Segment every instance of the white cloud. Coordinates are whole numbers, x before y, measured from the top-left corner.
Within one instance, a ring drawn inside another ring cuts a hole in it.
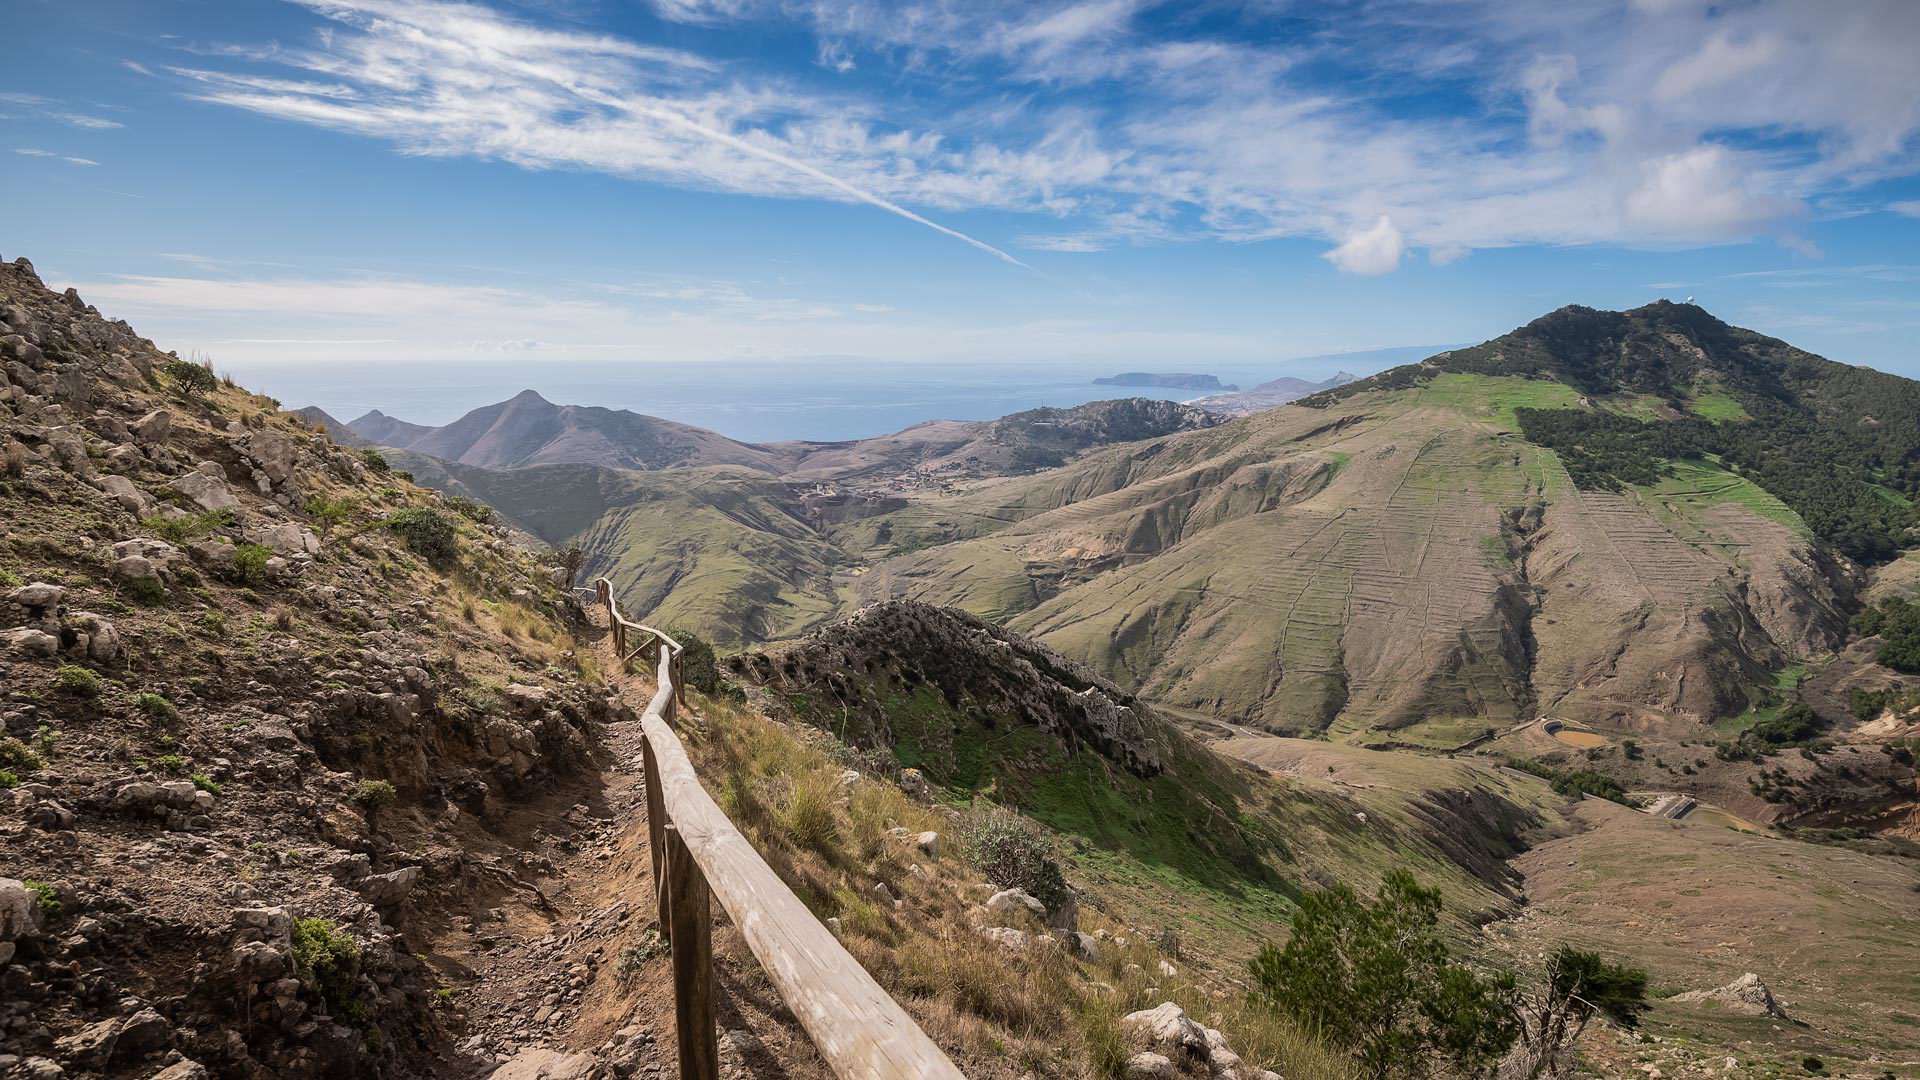
[[[1028,249],[1064,253],[1091,253],[1103,251],[1108,245],[1097,237],[1067,235],[1065,236],[1024,236],[1019,239],[1020,246]]]
[[[1909,217],[1920,218],[1920,200],[1914,201],[1901,201],[1889,203],[1887,208],[1895,213]]]
[[[1906,0],[1854,0],[1842,6],[1771,0],[1712,6],[1699,0],[1574,0],[1552,5],[1514,5],[1503,0],[1386,0],[1300,17],[1296,32],[1230,36],[1132,0],[654,0],[661,17],[708,26],[751,20],[783,21],[813,32],[818,63],[779,70],[582,31],[537,29],[477,5],[389,0],[299,0],[331,21],[311,48],[231,46],[205,50],[293,68],[293,79],[184,69],[203,99],[388,140],[407,153],[482,156],[534,168],[576,168],[743,195],[864,201],[1013,261],[1003,250],[929,220],[926,212],[1008,210],[1062,224],[1023,228],[1022,247],[1063,252],[1158,239],[1310,237],[1333,243],[1336,266],[1388,263],[1387,233],[1354,225],[1390,217],[1394,265],[1413,248],[1440,264],[1475,250],[1527,244],[1708,244],[1771,237],[1789,246],[1810,202],[1920,168],[1920,5]],[[1395,108],[1436,88],[1477,93],[1487,107],[1447,116]],[[859,90],[836,73],[858,68],[906,86],[892,101]]]
[[[1397,268],[1405,248],[1404,237],[1387,215],[1380,215],[1370,227],[1353,230],[1340,245],[1324,253],[1323,257],[1345,272],[1364,275],[1374,275],[1387,273]]]
[[[81,157],[59,154],[42,149],[34,148],[16,148],[14,152],[21,155],[40,158],[57,159],[77,166],[98,166],[99,162]]]

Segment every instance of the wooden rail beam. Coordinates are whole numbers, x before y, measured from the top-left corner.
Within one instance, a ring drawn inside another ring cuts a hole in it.
[[[626,620],[620,613],[609,580],[596,580],[595,592],[605,603],[616,654],[625,657],[628,632],[640,631],[661,644],[656,691],[641,719],[649,837],[661,932],[672,951],[682,1080],[716,1080],[717,1032],[713,1018],[714,979],[711,952],[711,903],[716,897],[837,1080],[965,1080],[964,1076],[764,861],[703,788],[672,725],[684,673],[683,646],[662,631]]]
[[[698,864],[673,825],[665,829],[668,848],[667,865],[672,931],[671,949],[675,980],[676,1031],[682,1080],[718,1080],[717,1032],[713,1008],[713,972],[710,925],[711,919],[709,891]]]

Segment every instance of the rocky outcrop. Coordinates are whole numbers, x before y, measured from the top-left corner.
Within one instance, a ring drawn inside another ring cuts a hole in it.
[[[1775,999],[1768,985],[1756,973],[1746,973],[1731,983],[1717,988],[1685,992],[1668,999],[1678,1003],[1713,1003],[1735,1013],[1753,1016],[1770,1016],[1785,1019],[1788,1015]]]
[[[1090,750],[1145,778],[1162,769],[1163,748],[1158,721],[1144,703],[1084,667],[1039,644],[959,610],[908,601],[875,604],[813,633],[780,654],[752,653],[731,659],[730,670],[745,680],[784,694],[800,692],[825,696],[838,723],[850,723],[847,738],[868,745],[892,746],[886,698],[891,694],[931,690],[956,712],[972,716],[988,727],[1026,723],[1054,735],[1068,751]]]

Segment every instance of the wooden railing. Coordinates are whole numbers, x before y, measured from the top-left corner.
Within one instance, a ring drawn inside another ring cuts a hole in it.
[[[620,612],[609,580],[595,581],[596,599],[604,605],[620,667],[658,642],[657,689],[642,717],[645,792],[659,924],[672,956],[680,1069],[682,1080],[715,1080],[718,1074],[709,902],[716,897],[830,1069],[839,1080],[964,1080],[963,1074],[775,874],[702,787],[673,726],[683,679],[682,646],[663,631],[627,620]]]

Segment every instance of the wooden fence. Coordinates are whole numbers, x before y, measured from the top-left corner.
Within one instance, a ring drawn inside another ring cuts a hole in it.
[[[838,1080],[965,1080],[958,1069],[771,869],[704,790],[673,727],[683,680],[682,646],[660,630],[627,620],[620,612],[607,578],[595,582],[596,599],[605,607],[620,667],[658,644],[657,690],[642,717],[644,772],[652,865],[661,932],[668,942],[673,963],[677,1037],[682,1080],[714,1080],[718,1074],[710,925],[710,900],[717,899]]]

